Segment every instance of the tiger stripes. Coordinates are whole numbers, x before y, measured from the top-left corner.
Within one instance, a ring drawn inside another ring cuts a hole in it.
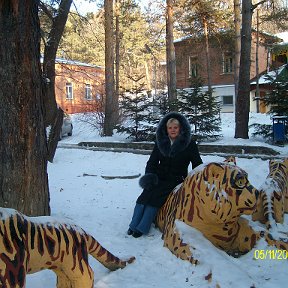
[[[92,288],[94,281],[94,273],[88,262],[88,254],[92,256],[108,269],[113,271],[119,268],[123,268],[129,263],[134,262],[134,256],[127,260],[121,260],[103,247],[96,239],[74,224],[62,223],[56,221],[51,217],[28,217],[13,209],[0,208],[0,288],[16,288],[25,287],[26,274],[30,274],[45,269],[49,269],[55,272],[57,276],[57,288]]]
[[[259,221],[265,224],[267,229],[269,230],[278,223],[283,223],[284,217],[284,213],[288,213],[288,158],[284,158],[286,159],[272,160],[269,161],[269,173],[265,181],[260,188],[260,196],[257,203],[257,207],[252,217],[254,221]]]
[[[251,185],[247,177],[247,173],[237,166],[222,162],[213,162],[206,165],[202,164],[189,174],[182,184],[175,188],[168,198],[165,204],[158,212],[155,223],[163,233],[164,246],[170,249],[172,253],[183,260],[187,260],[194,264],[198,263],[188,245],[184,243],[174,221],[179,220],[199,230],[209,240],[217,247],[234,256],[240,255],[249,251],[253,248],[256,242],[260,237],[260,233],[255,233],[246,220],[239,216],[243,214],[251,215],[255,208],[258,191],[255,187]]]
[[[181,259],[190,261],[193,265],[199,262],[194,256],[190,248],[181,238],[174,221],[179,220],[199,230],[209,240],[217,247],[225,251],[230,255],[237,257],[250,251],[255,245],[258,240],[262,238],[270,245],[288,251],[288,242],[287,233],[278,239],[276,239],[267,231],[254,231],[250,225],[248,220],[240,216],[243,214],[255,216],[255,210],[264,194],[261,189],[260,193],[249,181],[247,173],[236,165],[236,157],[228,157],[224,162],[203,164],[190,173],[181,185],[178,185],[169,196],[165,204],[159,211],[154,224],[162,231],[162,238],[164,241],[164,246],[171,250],[171,252]],[[283,195],[283,210],[287,213],[287,183],[288,179],[287,174],[287,159],[283,162],[279,161],[270,161],[270,177],[277,178],[281,183],[277,184],[282,187]]]
[[[226,157],[226,159],[224,161],[224,162],[228,162],[226,163],[237,165],[236,161],[236,157],[234,156],[230,156]]]

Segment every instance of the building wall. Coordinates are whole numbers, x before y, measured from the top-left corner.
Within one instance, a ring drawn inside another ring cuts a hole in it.
[[[100,67],[95,66],[83,65],[74,65],[62,63],[56,63],[55,67],[56,71],[55,86],[56,99],[57,103],[63,110],[65,112],[69,114],[101,110],[103,106],[104,84],[104,69]],[[85,99],[85,88],[86,84],[91,84],[92,100]],[[71,83],[72,87],[73,99],[67,99],[66,87],[66,83]]]
[[[209,43],[211,78],[211,84],[214,91],[213,95],[221,100],[225,96],[233,96],[233,105],[222,105],[222,112],[233,112],[235,103],[234,74],[234,70],[229,73],[223,73],[223,55],[233,54],[234,48],[232,38],[215,39],[211,38]],[[200,69],[198,70],[198,74],[204,82],[202,86],[206,86],[208,81],[207,72],[207,58],[205,50],[205,40],[185,39],[181,41],[175,41],[176,67],[176,84],[177,88],[185,88],[190,87],[189,72],[189,58],[192,57],[198,61]],[[260,43],[258,51],[258,57],[259,73],[261,73],[267,69],[268,65],[268,50],[263,43],[266,41],[264,37],[260,36]],[[257,73],[256,68],[256,34],[252,33],[251,52],[251,61],[250,78],[255,77]],[[256,110],[254,106],[253,100],[251,99],[251,107]],[[254,96],[253,92],[249,95]]]
[[[177,88],[186,88],[190,86],[189,73],[189,58],[191,57],[197,59],[197,63],[199,67],[198,73],[204,82],[203,85],[207,85],[208,78],[207,73],[207,58],[205,50],[205,44],[206,43],[187,39],[187,40],[175,43],[176,67]],[[231,51],[231,47],[217,47],[216,43],[211,43],[209,51],[210,51],[211,85],[228,85],[234,83],[234,77],[233,73],[223,73],[223,65],[222,67],[223,59],[223,53],[227,51]]]
[[[257,99],[256,94],[256,89],[252,89],[250,92],[250,110],[251,112],[262,113],[266,113],[268,109],[267,108],[263,103],[263,101],[261,101],[261,98],[265,96],[266,92],[265,90],[260,91],[260,95],[259,99]]]
[[[235,89],[234,84],[232,85],[218,85],[213,87],[213,96],[216,97],[217,97],[218,101],[222,102],[221,112],[233,112],[234,110],[235,104],[234,97],[235,93]],[[233,99],[233,103],[231,104],[223,104],[223,97],[232,97]]]

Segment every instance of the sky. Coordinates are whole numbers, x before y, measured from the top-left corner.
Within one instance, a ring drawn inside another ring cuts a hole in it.
[[[88,0],[73,0],[73,2],[71,6],[71,10],[73,10],[77,9],[77,10],[79,13],[84,15],[89,12],[95,12],[99,9],[96,2],[91,2]]]
[[[99,9],[96,3],[103,2],[98,0],[91,2],[88,0],[74,0],[74,6],[72,3],[71,10],[75,10],[75,5],[77,9],[77,10],[80,14],[84,15],[89,12],[95,12]],[[136,2],[140,3],[140,7],[144,7],[147,5],[148,1],[149,0],[139,0]]]
[[[135,262],[122,269],[112,272],[108,270],[93,258],[89,260],[94,272],[95,281],[94,288],[185,288],[192,287],[215,288],[217,284],[222,288],[246,288],[253,287],[262,288],[287,287],[287,281],[288,261],[271,259],[262,260],[258,259],[260,251],[278,251],[273,247],[269,247],[264,240],[260,240],[252,251],[239,258],[233,258],[215,247],[198,231],[180,222],[176,224],[185,241],[195,247],[195,253],[200,261],[199,265],[195,266],[174,256],[163,244],[160,231],[153,226],[148,235],[136,239],[126,234],[136,200],[142,190],[138,184],[139,178],[107,180],[100,176],[127,176],[143,174],[149,155],[142,155],[130,153],[107,152],[93,151],[86,149],[73,149],[79,141],[126,141],[124,135],[100,138],[97,133],[85,124],[78,121],[80,115],[73,115],[74,130],[72,137],[64,137],[58,146],[53,163],[49,163],[48,168],[52,217],[57,220],[73,222],[81,227],[96,238],[103,246],[115,255],[124,259],[135,256]],[[237,158],[237,164],[248,173],[248,177],[252,185],[258,188],[262,185],[268,172],[268,160],[262,160],[258,158]],[[238,144],[243,141],[247,145],[267,145],[261,139],[237,140],[233,139],[234,129],[233,113],[222,114],[223,139],[218,141],[218,144]],[[26,288],[48,288],[56,287],[56,278],[53,272],[46,270],[28,276]],[[269,116],[258,114],[250,114],[250,123],[271,123]],[[216,155],[201,155],[204,163],[224,160],[224,158]],[[250,216],[245,216],[255,230],[260,230],[264,228],[262,224],[252,221]],[[276,228],[280,231],[288,231],[288,215],[285,215],[285,224],[281,224]],[[279,147],[269,146],[278,149],[282,156],[288,156],[288,144],[284,147]],[[204,278],[212,271],[212,280],[209,284]]]

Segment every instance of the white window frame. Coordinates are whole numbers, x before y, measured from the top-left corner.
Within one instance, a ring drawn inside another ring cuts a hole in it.
[[[88,100],[92,100],[92,89],[91,84],[85,84],[85,99]]]
[[[221,99],[222,97],[222,105],[225,106],[233,106],[234,104],[234,100],[233,95],[222,95]],[[224,98],[228,99],[229,96],[229,99],[232,99],[232,103],[226,103],[224,102]]]
[[[224,53],[223,56],[223,65],[222,69],[224,74],[229,74],[234,72],[234,61],[233,57],[231,53]]]
[[[66,99],[68,100],[72,100],[73,98],[73,87],[72,83],[68,82],[66,84]]]
[[[189,56],[189,77],[193,77],[194,78],[198,77],[199,73],[199,69],[197,61],[197,57],[195,56]]]

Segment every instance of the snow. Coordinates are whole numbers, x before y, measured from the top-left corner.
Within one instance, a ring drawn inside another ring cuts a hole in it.
[[[271,78],[274,79],[281,73],[283,69],[286,69],[287,64],[283,64],[285,65],[280,66],[278,69],[270,71],[267,73],[259,77],[258,83],[261,84],[267,84],[271,83]],[[252,81],[254,82],[251,82],[251,86],[253,83],[255,86],[256,82],[257,81]]]
[[[277,34],[276,35],[276,36],[282,39],[285,44],[285,42],[288,43],[288,31],[283,31],[285,32],[281,32]]]
[[[57,149],[54,161],[48,165],[52,217],[62,222],[66,218],[69,223],[75,223],[91,234],[107,249],[115,255],[121,258],[137,257],[135,262],[120,270],[111,272],[91,257],[90,262],[95,274],[94,288],[142,288],[158,287],[162,288],[206,287],[214,287],[218,284],[221,288],[235,287],[287,287],[287,273],[288,265],[287,260],[281,260],[271,259],[273,255],[280,255],[280,250],[269,246],[262,238],[253,250],[239,258],[233,258],[215,247],[198,231],[179,221],[176,224],[184,240],[195,248],[195,256],[200,260],[200,264],[195,266],[174,256],[163,244],[160,231],[153,226],[148,235],[136,239],[125,234],[130,222],[136,199],[141,192],[138,182],[140,178],[130,179],[105,179],[100,175],[120,175],[125,176],[143,174],[149,155],[144,155],[129,153],[94,151],[86,149],[74,149],[60,148],[65,144],[69,146],[84,141],[127,141],[124,134],[101,138],[85,124],[78,121],[80,115],[73,115],[73,123],[74,127],[73,136],[63,138]],[[280,152],[282,156],[288,156],[288,144],[284,147],[272,146],[264,142],[262,138],[234,139],[234,114],[222,114],[223,138],[215,143],[230,145],[254,145],[270,147]],[[268,160],[262,160],[258,158],[236,158],[237,165],[246,171],[252,185],[258,188],[264,183],[268,172]],[[53,272],[46,270],[27,276],[27,288],[56,287],[56,278]],[[260,114],[250,114],[250,123],[271,123],[269,116]],[[223,157],[215,155],[202,155],[203,164],[214,161],[224,161]],[[245,216],[257,231],[264,229],[264,225],[257,222],[252,222],[250,216]],[[281,231],[288,231],[288,215],[285,215],[285,224],[278,225]],[[264,260],[257,259],[262,252],[267,253]],[[211,283],[204,279],[211,273]],[[286,258],[287,254],[283,253],[281,258]]]

